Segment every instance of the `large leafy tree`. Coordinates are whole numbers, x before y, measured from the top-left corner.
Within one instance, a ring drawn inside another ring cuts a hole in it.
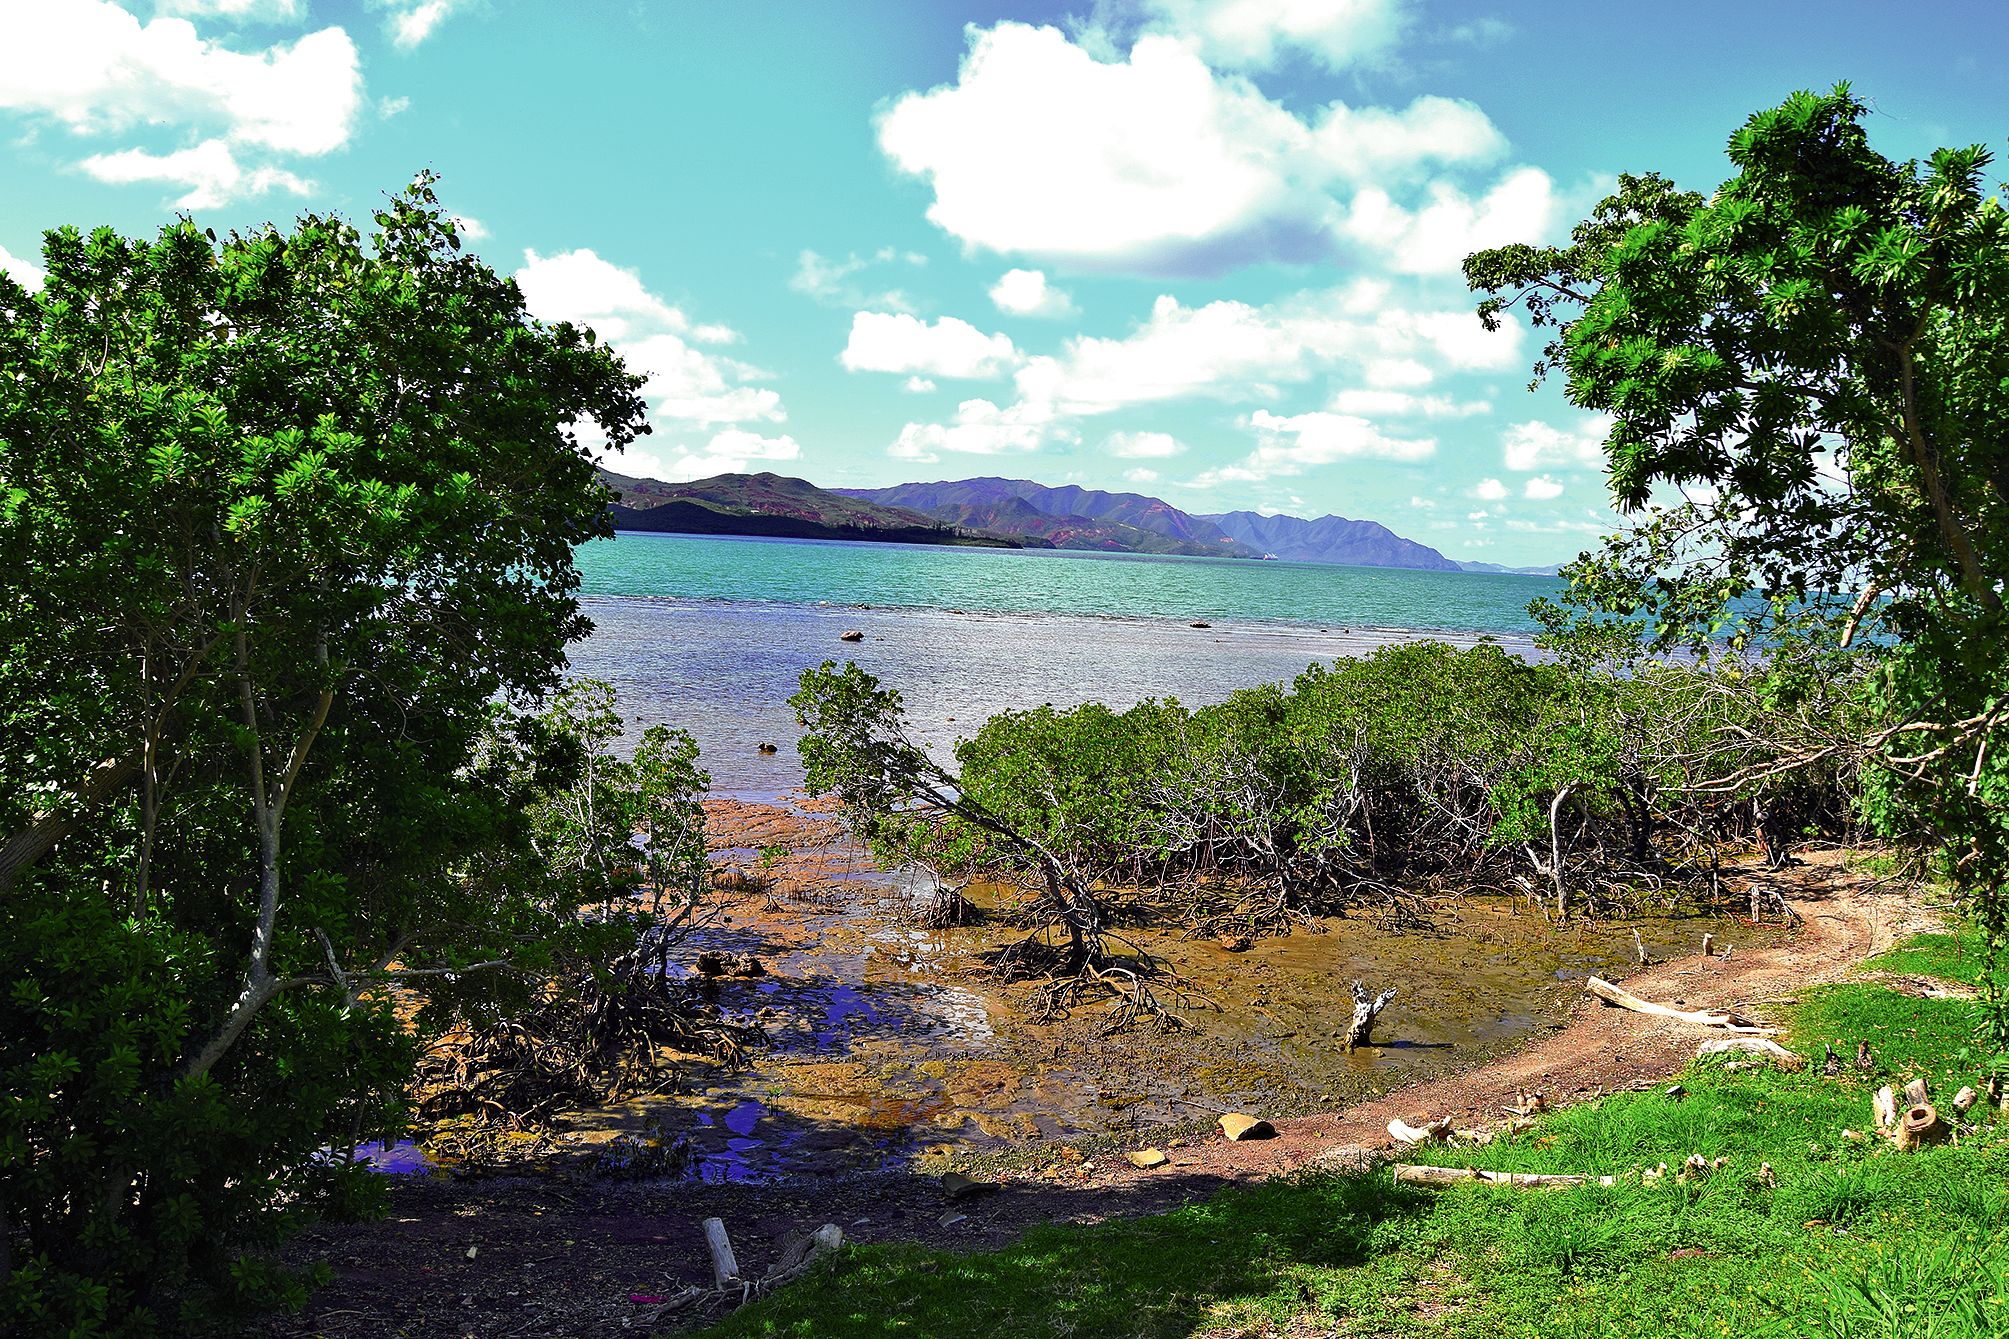
[[[645,429],[637,379],[587,331],[531,320],[516,285],[467,253],[425,175],[376,215],[370,237],[335,216],[218,238],[184,217],[148,240],[61,228],[45,236],[46,283],[37,293],[0,278],[0,828],[0,1327],[140,1330],[205,1278],[218,1278],[280,1207],[310,1205],[323,1179],[310,1155],[385,1111],[410,1071],[387,984],[458,980],[480,966],[535,954],[567,918],[535,858],[520,800],[539,786],[477,746],[499,700],[537,698],[557,682],[567,640],[582,634],[573,546],[605,531],[605,497],[577,425],[591,423],[617,447]]]
[[[1857,750],[1870,765],[1871,818],[1935,851],[2002,951],[2009,917],[2009,505],[2009,217],[1987,179],[1991,156],[1980,146],[1939,150],[1926,162],[1893,162],[1870,147],[1865,105],[1843,85],[1826,94],[1800,93],[1750,118],[1728,142],[1737,174],[1705,198],[1657,176],[1627,176],[1562,248],[1508,247],[1472,255],[1464,267],[1489,325],[1516,307],[1553,334],[1535,373],[1562,372],[1573,403],[1611,416],[1605,446],[1613,495],[1639,522],[1569,570],[1574,600],[1592,609],[1641,619],[1657,643],[1761,649],[1774,659],[1774,694],[1835,673],[1839,656],[1871,661],[1865,728],[1763,762],[1773,772]],[[1995,1048],[2009,1050],[2009,1018],[1994,988]]]

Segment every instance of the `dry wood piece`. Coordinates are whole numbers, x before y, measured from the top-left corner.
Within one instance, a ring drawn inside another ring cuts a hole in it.
[[[1704,933],[1701,943],[1701,955],[1705,957],[1711,956],[1713,951],[1714,937],[1713,933]]]
[[[1894,1130],[1894,1136],[1897,1147],[1908,1151],[1922,1145],[1944,1143],[1951,1138],[1951,1129],[1939,1116],[1935,1108],[1929,1104],[1918,1104],[1908,1108]]]
[[[1592,1176],[1585,1174],[1545,1174],[1498,1172],[1478,1169],[1413,1165],[1398,1165],[1392,1170],[1396,1184],[1411,1184],[1436,1187],[1464,1183],[1494,1184],[1522,1188],[1569,1186],[1593,1183],[1604,1186],[1613,1186],[1617,1179],[1611,1176]]]
[[[1631,930],[1636,955],[1639,965],[1644,966],[1648,964],[1650,959],[1639,932],[1636,927]]]
[[[1750,1036],[1705,1039],[1698,1046],[1697,1057],[1734,1052],[1769,1057],[1779,1070],[1797,1073],[1806,1067],[1806,1058],[1781,1046],[1767,1038]]]
[[[1922,1076],[1908,1081],[1903,1090],[1906,1106],[1917,1106],[1929,1102],[1929,1089],[1926,1081]]]
[[[723,1221],[717,1217],[703,1219],[702,1226],[712,1261],[716,1288],[723,1290],[729,1285],[740,1282],[738,1264]]]
[[[1968,1111],[1976,1105],[1979,1096],[1976,1090],[1970,1086],[1964,1086],[1956,1094],[1952,1102],[1952,1106],[1956,1114],[1964,1116]]]
[[[1399,1118],[1391,1120],[1387,1127],[1389,1134],[1400,1142],[1412,1144],[1443,1141],[1450,1134],[1452,1123],[1448,1116],[1428,1123],[1420,1127],[1410,1125]]]
[[[1351,982],[1351,993],[1356,1004],[1343,1041],[1344,1049],[1350,1051],[1368,1045],[1372,1028],[1378,1015],[1396,996],[1398,988],[1392,987],[1372,997],[1362,982],[1357,979]]]
[[[1644,1000],[1594,975],[1586,981],[1586,992],[1611,1005],[1642,1013],[1744,1034],[1770,1036],[1777,1030],[1753,1026],[1749,1020],[1732,1014],[1682,1010]]]
[[[1872,1105],[1873,1117],[1876,1127],[1882,1130],[1888,1130],[1894,1127],[1898,1120],[1897,1094],[1891,1086],[1885,1085],[1878,1090],[1873,1097]]]

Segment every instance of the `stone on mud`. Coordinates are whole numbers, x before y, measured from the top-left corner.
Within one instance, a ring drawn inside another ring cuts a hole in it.
[[[1153,1148],[1130,1152],[1125,1155],[1127,1160],[1135,1167],[1146,1170],[1166,1165],[1169,1161],[1168,1156],[1160,1149]]]
[[[1226,1113],[1219,1118],[1219,1125],[1226,1138],[1235,1142],[1274,1137],[1276,1133],[1273,1126],[1266,1120],[1241,1113]]]

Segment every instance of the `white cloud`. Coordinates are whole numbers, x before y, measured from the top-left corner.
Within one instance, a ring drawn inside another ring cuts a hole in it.
[[[961,403],[951,424],[906,423],[888,454],[895,458],[924,462],[938,461],[942,452],[979,455],[992,455],[1035,451],[1051,436],[1071,437],[1065,429],[1057,429],[1040,407],[1022,404],[1002,408],[987,399],[970,399]]]
[[[154,8],[157,14],[192,18],[213,17],[241,23],[280,23],[296,21],[304,15],[301,0],[155,0]]]
[[[988,292],[992,300],[1000,310],[1013,315],[1040,317],[1061,317],[1073,314],[1075,309],[1069,294],[1050,285],[1043,271],[1017,268],[1007,271]]]
[[[346,144],[362,103],[362,81],[356,48],[341,28],[327,28],[255,53],[242,53],[202,40],[187,20],[163,16],[145,24],[108,0],[66,0],[62,3],[0,5],[0,108],[51,117],[77,134],[115,134],[137,126],[160,123],[217,129],[233,143],[292,154],[321,155]]]
[[[271,189],[307,190],[299,177],[270,161],[270,156],[319,156],[346,145],[365,102],[358,50],[341,27],[330,27],[255,51],[238,51],[200,37],[189,20],[166,13],[145,23],[110,0],[58,0],[51,3],[0,3],[0,109],[52,120],[80,137],[115,137],[143,128],[168,127],[197,142],[167,152],[128,146],[90,155],[81,166],[100,180],[117,183],[160,182],[182,187],[181,207],[205,207]],[[285,6],[241,0],[205,0],[165,8],[243,20],[283,18]]]
[[[647,378],[642,393],[649,401],[653,419],[697,427],[785,420],[786,414],[777,391],[757,384],[765,375],[748,364],[696,347],[696,343],[724,343],[738,336],[723,326],[694,325],[686,314],[647,289],[636,271],[612,264],[586,248],[546,257],[529,250],[515,278],[531,311],[541,319],[587,325],[616,347],[631,370]]]
[[[1526,481],[1524,494],[1529,500],[1547,500],[1559,497],[1564,490],[1563,484],[1545,475],[1535,477]]]
[[[371,0],[373,7],[391,10],[384,24],[394,44],[401,50],[410,51],[427,40],[446,20],[469,6],[469,0]]]
[[[1491,412],[1491,404],[1483,400],[1456,401],[1444,396],[1420,396],[1405,391],[1355,388],[1346,388],[1333,395],[1331,406],[1338,413],[1377,417],[1467,417]]]
[[[1580,419],[1567,428],[1558,428],[1540,421],[1527,421],[1511,425],[1503,435],[1503,459],[1506,468],[1520,473],[1545,468],[1600,468],[1606,463],[1602,444],[1612,425],[1612,420],[1602,415]]]
[[[1104,445],[1110,455],[1121,458],[1170,458],[1183,453],[1186,447],[1175,438],[1163,431],[1112,432]]]
[[[1505,499],[1508,495],[1508,489],[1502,481],[1496,478],[1482,479],[1471,491],[1472,495],[1482,500],[1495,501]]]
[[[0,247],[0,271],[4,271],[17,283],[31,291],[38,290],[46,279],[46,273],[39,264],[13,254],[4,247]]]
[[[1213,65],[1229,68],[1267,69],[1273,66],[1287,48],[1300,49],[1334,71],[1380,58],[1391,50],[1405,25],[1407,5],[1401,0],[1142,0],[1142,7],[1158,29],[1187,37]]]
[[[686,448],[676,453],[639,451],[632,445],[621,460],[611,464],[625,473],[641,472],[650,477],[678,481],[728,473],[743,473],[753,467],[766,468],[775,464],[800,460],[802,453],[800,445],[791,435],[769,437],[744,429],[730,428],[714,433],[702,447]]]
[[[788,282],[790,288],[826,305],[914,312],[914,300],[902,289],[869,287],[858,282],[856,276],[876,265],[901,264],[916,267],[926,265],[926,256],[885,247],[869,257],[852,254],[841,260],[826,257],[809,248],[799,252],[797,269]]]
[[[1155,471],[1144,467],[1137,467],[1124,472],[1122,477],[1127,481],[1139,484],[1148,484],[1157,482],[1161,476]]]
[[[1317,412],[1285,417],[1259,409],[1248,418],[1248,425],[1258,432],[1258,448],[1240,463],[1207,470],[1193,480],[1193,486],[1205,488],[1224,482],[1260,482],[1276,477],[1300,474],[1309,469],[1347,459],[1367,458],[1411,462],[1429,458],[1437,448],[1434,440],[1390,437],[1368,420],[1353,416]]]
[[[88,157],[78,165],[85,173],[107,184],[155,183],[181,187],[185,192],[173,202],[180,208],[193,210],[218,207],[232,200],[256,196],[278,188],[302,196],[312,191],[312,184],[287,171],[271,166],[245,168],[225,141],[213,138],[191,148],[158,155],[137,148]]]
[[[1315,261],[1351,245],[1366,262],[1389,260],[1402,270],[1451,270],[1467,251],[1496,240],[1533,240],[1554,221],[1545,173],[1522,167],[1476,196],[1441,174],[1485,168],[1503,153],[1505,141],[1481,110],[1469,103],[1426,96],[1399,110],[1330,104],[1301,118],[1243,77],[1212,70],[1189,40],[1147,31],[1123,58],[1100,59],[1056,29],[1006,22],[972,32],[957,83],[901,97],[879,120],[879,145],[896,167],[933,185],[929,219],[970,247],[1044,257],[1081,268],[1210,273],[1261,260]],[[1257,9],[1292,9],[1273,0],[1248,0]],[[1239,5],[1206,6],[1225,14]]]
[[[1436,500],[1423,497],[1419,495],[1412,495],[1408,501],[1408,505],[1419,510],[1434,510],[1438,504]]]
[[[1020,355],[1010,339],[1002,333],[986,335],[960,318],[944,317],[928,323],[908,313],[855,312],[847,344],[839,359],[847,370],[913,374],[968,379],[994,378],[1020,361]]]
[[[910,393],[929,393],[938,388],[933,380],[919,376],[909,376],[902,385],[902,389]]]
[[[465,215],[455,215],[452,220],[458,233],[463,240],[472,241],[485,240],[491,236],[491,231],[481,220]]]

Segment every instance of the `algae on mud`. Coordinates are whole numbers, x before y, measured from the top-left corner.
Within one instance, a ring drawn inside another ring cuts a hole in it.
[[[1242,952],[1170,927],[1127,927],[1124,934],[1219,1006],[1183,1010],[1184,1026],[1128,1036],[1103,1037],[1089,1016],[1045,1026],[1027,1021],[983,958],[1020,934],[994,916],[975,926],[931,931],[910,923],[928,881],[879,869],[829,821],[802,808],[714,801],[714,859],[763,845],[787,844],[763,890],[730,895],[726,913],[688,947],[757,957],[765,973],[707,983],[727,1015],[759,1021],[769,1041],[742,1069],[691,1062],[677,1092],[570,1113],[550,1150],[586,1163],[613,1140],[663,1140],[687,1151],[688,1174],[709,1181],[775,1181],[922,1164],[1037,1156],[1025,1147],[1047,1140],[1081,1145],[1158,1140],[1207,1124],[1220,1109],[1251,1108],[1276,1116],[1340,1103],[1473,1065],[1562,1020],[1586,975],[1618,973],[1634,961],[1633,929],[1655,958],[1690,952],[1707,931],[1726,944],[1754,945],[1778,933],[1725,918],[1698,916],[1556,927],[1526,902],[1491,896],[1441,900],[1428,928],[1386,929],[1364,919],[1322,918],[1290,935],[1261,939]],[[1349,1054],[1338,1045],[1352,1011],[1344,986],[1353,977],[1402,988],[1372,1047]],[[973,883],[964,892],[993,913],[1013,899],[1011,888]]]

